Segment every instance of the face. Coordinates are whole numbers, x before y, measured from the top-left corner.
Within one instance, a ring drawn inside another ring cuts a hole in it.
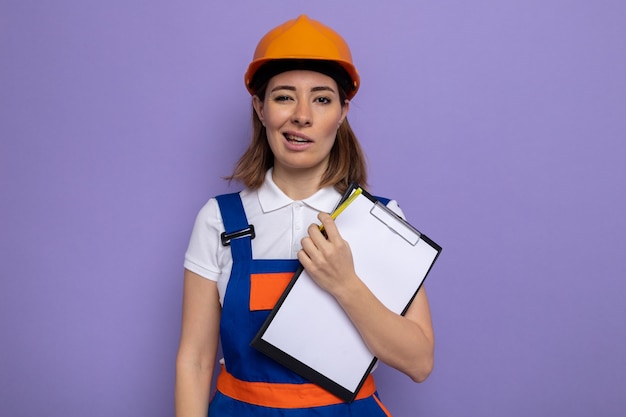
[[[330,153],[336,137],[337,130],[347,115],[348,102],[342,103],[336,83],[333,78],[317,72],[304,70],[295,70],[281,73],[271,78],[268,84],[264,100],[254,97],[253,104],[256,112],[266,129],[269,145],[274,155],[274,175],[314,174],[320,180],[326,169]]]

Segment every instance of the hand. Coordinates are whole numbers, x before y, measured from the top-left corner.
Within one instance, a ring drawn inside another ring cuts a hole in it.
[[[355,272],[351,250],[348,243],[341,236],[332,217],[326,213],[320,213],[318,217],[324,228],[327,239],[316,224],[312,224],[308,229],[309,236],[302,239],[302,249],[298,254],[298,259],[311,277],[320,287],[334,295],[342,289],[347,287],[354,279],[358,279]]]

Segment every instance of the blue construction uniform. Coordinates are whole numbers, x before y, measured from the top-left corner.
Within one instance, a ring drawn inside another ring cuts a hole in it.
[[[279,260],[253,259],[252,254],[251,237],[247,236],[229,241],[233,259],[232,270],[226,291],[221,314],[220,335],[225,364],[217,384],[218,388],[210,404],[208,417],[238,416],[247,417],[303,417],[310,416],[331,417],[340,416],[381,417],[390,416],[378,398],[374,387],[370,396],[346,403],[333,396],[336,400],[312,406],[316,402],[315,398],[308,398],[309,392],[318,392],[320,388],[251,347],[250,343],[268,316],[270,310],[250,311],[251,276],[255,274],[294,273],[300,264],[294,259]],[[217,197],[226,233],[230,233],[246,229],[249,225],[239,194],[233,193]],[[255,394],[255,386],[259,386],[264,389]],[[329,394],[324,390],[322,397],[326,398]],[[287,395],[283,389],[289,390]]]

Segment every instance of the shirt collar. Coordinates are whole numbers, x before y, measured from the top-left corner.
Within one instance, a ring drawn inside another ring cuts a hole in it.
[[[261,207],[264,213],[270,212],[287,206],[295,202],[283,192],[275,183],[272,178],[272,167],[266,173],[265,180],[258,190],[258,196]],[[326,187],[319,190],[311,196],[301,201],[312,208],[318,211],[329,212],[334,209],[342,195],[332,187]]]

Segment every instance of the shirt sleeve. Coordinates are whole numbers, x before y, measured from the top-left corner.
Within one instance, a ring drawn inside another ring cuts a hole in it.
[[[189,270],[203,277],[216,282],[222,273],[223,265],[223,248],[220,241],[220,236],[224,229],[223,223],[217,202],[214,198],[208,201],[199,211],[193,227],[189,243],[184,260],[184,267]]]

